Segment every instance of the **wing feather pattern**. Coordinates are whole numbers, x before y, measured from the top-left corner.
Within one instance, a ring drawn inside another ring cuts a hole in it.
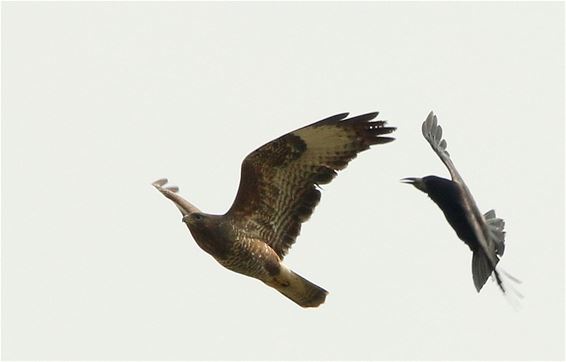
[[[462,180],[450,158],[450,156],[447,150],[447,141],[442,138],[442,128],[438,123],[436,115],[431,111],[422,125],[422,133],[424,137],[441,160],[445,164],[449,171],[454,182],[462,181]]]
[[[266,144],[249,154],[242,163],[240,185],[234,202],[227,214],[249,234],[266,242],[282,259],[299,234],[302,223],[308,220],[322,195],[317,186],[329,183],[336,175],[338,170],[344,169],[347,165],[358,153],[367,149],[372,145],[392,142],[394,138],[383,136],[394,131],[395,127],[387,127],[385,121],[370,121],[377,116],[377,112],[346,119],[348,113],[339,114],[322,120],[284,135]]]
[[[490,219],[495,218],[495,213],[490,211],[485,216],[481,214],[477,205],[472,195],[467,186],[455,167],[446,149],[447,145],[446,140],[442,139],[442,128],[438,123],[436,115],[431,111],[422,125],[422,134],[435,152],[446,166],[450,173],[453,181],[459,185],[463,194],[463,200],[468,211],[467,213],[469,221],[485,254],[492,268],[495,273],[498,284],[503,289],[500,279],[496,270],[496,266],[499,261],[498,255],[502,255],[504,250],[503,241],[504,239],[503,228],[496,230],[492,227],[486,219]],[[491,220],[498,225],[501,225],[499,221],[503,222],[502,219]]]

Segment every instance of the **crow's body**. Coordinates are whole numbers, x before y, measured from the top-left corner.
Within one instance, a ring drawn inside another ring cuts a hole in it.
[[[460,239],[466,243],[473,253],[472,262],[472,274],[475,287],[478,293],[489,277],[493,274],[501,291],[506,292],[500,273],[497,269],[497,265],[504,251],[505,245],[504,221],[495,215],[495,211],[491,210],[482,215],[477,206],[472,195],[456,169],[446,149],[447,143],[442,137],[442,129],[437,123],[437,117],[431,112],[423,123],[422,130],[423,135],[432,148],[450,172],[452,180],[445,179],[435,176],[428,176],[421,178],[406,178],[402,180],[413,185],[418,189],[428,194],[431,199],[436,203],[443,212],[447,220]]]
[[[474,232],[473,227],[470,223],[468,218],[462,193],[458,184],[450,180],[434,176],[428,176],[423,178],[429,196],[439,207],[443,212],[447,220],[460,239],[465,242],[472,251],[477,251],[480,247],[479,241]]]

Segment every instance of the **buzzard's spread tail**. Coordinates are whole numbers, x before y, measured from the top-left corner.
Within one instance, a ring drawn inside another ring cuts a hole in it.
[[[281,272],[277,278],[278,282],[277,284],[272,286],[284,295],[299,305],[306,308],[309,307],[317,307],[323,303],[328,293],[327,291],[288,269],[282,265]]]

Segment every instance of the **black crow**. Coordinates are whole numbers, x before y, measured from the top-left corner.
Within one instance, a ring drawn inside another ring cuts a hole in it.
[[[437,122],[437,117],[431,111],[427,118],[422,125],[422,134],[449,170],[452,180],[433,176],[428,176],[421,178],[405,178],[400,181],[411,184],[423,192],[427,193],[432,200],[440,207],[449,223],[456,232],[459,238],[466,243],[473,253],[472,260],[472,274],[475,287],[478,293],[487,280],[489,276],[493,274],[500,289],[505,293],[506,289],[501,277],[501,271],[513,281],[520,282],[513,277],[496,267],[505,249],[505,242],[504,220],[496,217],[495,210],[490,210],[482,216],[471,193],[456,169],[446,149],[447,143],[442,137],[442,128]]]

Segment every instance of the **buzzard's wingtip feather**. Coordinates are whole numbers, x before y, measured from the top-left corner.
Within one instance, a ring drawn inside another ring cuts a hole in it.
[[[379,113],[380,112],[371,112],[364,114],[360,115],[347,119],[343,119],[345,120],[341,121],[347,124],[366,123],[373,119],[375,119]],[[383,121],[376,121],[379,122],[385,122]]]
[[[376,112],[371,112],[364,115],[363,116],[367,117],[368,121],[369,120],[376,118],[379,114],[379,111],[374,111]]]
[[[386,120],[379,120],[377,121],[369,122],[369,126],[366,126],[366,132],[368,132],[367,140],[369,143],[369,145],[379,144],[383,144],[391,142],[396,138],[392,137],[383,136],[394,132],[398,128],[391,126],[386,126],[387,122]]]
[[[385,127],[381,127],[380,129],[382,133],[391,133],[397,130],[397,127],[392,126],[389,126]],[[386,121],[384,121],[384,126],[386,123]]]
[[[157,180],[152,183],[152,186],[156,187],[158,189],[160,188],[168,182],[168,179],[166,178],[162,178]]]
[[[163,187],[169,182],[167,178],[163,178],[153,182],[152,185],[153,186],[159,191],[168,190],[174,193],[178,192],[180,187],[173,185]]]
[[[393,137],[379,137],[377,141],[377,144],[384,144],[389,143],[395,140],[395,138]]]
[[[312,126],[321,126],[329,124],[334,124],[341,121],[345,119],[350,114],[347,112],[343,113],[340,113],[326,118],[304,127],[302,128],[306,128]]]

